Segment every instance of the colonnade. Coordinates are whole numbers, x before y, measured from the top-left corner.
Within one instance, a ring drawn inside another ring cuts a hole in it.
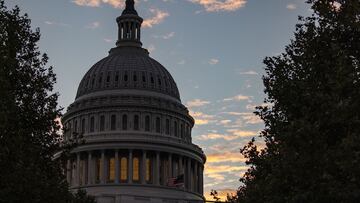
[[[197,160],[190,157],[178,154],[151,150],[123,149],[108,149],[104,150],[85,151],[75,153],[71,159],[67,161],[67,180],[72,187],[81,187],[89,185],[102,184],[143,184],[179,188],[188,191],[203,194],[203,164]]]

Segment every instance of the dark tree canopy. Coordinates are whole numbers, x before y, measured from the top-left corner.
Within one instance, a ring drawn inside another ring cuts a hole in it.
[[[37,44],[40,38],[39,28],[34,32],[31,28],[31,22],[27,15],[21,15],[19,7],[9,10],[5,7],[4,0],[0,0],[0,202],[93,202],[82,191],[76,195],[70,193],[64,176],[61,170],[59,161],[53,159],[53,155],[61,149],[60,145],[61,137],[59,133],[60,127],[56,119],[62,115],[57,105],[58,94],[53,92],[53,86],[56,80],[52,67],[45,66],[49,58],[44,54],[40,54]]]
[[[305,18],[300,17],[300,22],[296,27],[295,37],[280,56],[266,58],[264,62],[266,66],[266,74],[263,79],[268,107],[258,107],[257,113],[264,121],[266,126],[260,136],[267,142],[264,150],[258,151],[253,140],[240,151],[248,159],[247,164],[251,165],[244,177],[239,180],[244,184],[239,189],[236,197],[232,198],[233,202],[360,202],[360,30],[360,0],[307,0],[315,12],[312,16]]]

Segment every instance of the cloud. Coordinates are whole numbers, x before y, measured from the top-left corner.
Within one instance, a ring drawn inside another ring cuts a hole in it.
[[[113,40],[108,38],[104,38],[103,40],[108,43],[114,42],[113,41]]]
[[[163,39],[169,39],[175,36],[175,32],[170,32],[172,33],[169,33],[165,35],[162,36]]]
[[[208,63],[211,65],[215,65],[219,63],[219,60],[214,58],[212,59],[210,59]]]
[[[294,10],[298,7],[294,4],[289,4],[285,7],[289,10]]]
[[[151,53],[156,50],[156,49],[155,45],[151,44],[150,44],[147,49],[150,53]]]
[[[211,122],[215,122],[214,117],[213,115],[209,115],[201,112],[196,112],[190,111],[190,115],[195,119],[195,124],[198,125],[205,125],[210,123]]]
[[[258,75],[258,73],[254,71],[250,70],[251,71],[239,72],[240,75]]]
[[[193,99],[195,100],[188,101],[186,104],[189,108],[196,107],[204,106],[205,105],[210,104],[210,101],[203,100],[199,99]]]
[[[187,62],[184,60],[182,60],[178,62],[179,65],[183,65]]]
[[[217,153],[207,154],[207,158],[206,162],[209,164],[216,163],[231,162],[235,163],[242,162],[244,163],[247,160],[238,152],[221,152]]]
[[[59,26],[66,27],[70,27],[70,25],[65,23],[61,23],[52,21],[45,21],[44,23],[48,25]]]
[[[188,0],[191,2],[195,4],[198,4],[204,7],[206,11],[210,12],[229,11],[235,11],[245,6],[246,2],[246,0]]]
[[[223,99],[223,101],[241,101],[248,100],[246,101],[251,102],[251,99],[254,97],[250,96],[246,96],[239,94],[241,95],[238,95],[228,98]]]
[[[76,5],[83,6],[94,7],[98,7],[102,4],[108,4],[115,8],[123,8],[125,4],[125,0],[73,0],[72,2],[76,4]]]
[[[169,13],[164,11],[162,11],[158,9],[153,8],[149,10],[154,16],[150,18],[144,20],[142,25],[146,28],[150,28],[155,25],[160,23],[163,22],[164,19],[169,16]]]
[[[209,177],[213,176],[214,178],[214,175],[224,173],[232,173],[237,172],[240,174],[241,172],[245,172],[248,168],[247,166],[241,166],[223,165],[215,165],[205,164],[205,175],[207,175]]]
[[[96,29],[100,27],[100,22],[96,21],[94,22],[93,22],[86,26],[87,29]]]
[[[218,140],[223,139],[221,140],[231,141],[235,140],[239,138],[249,137],[253,137],[257,135],[258,135],[259,132],[257,131],[247,131],[236,129],[228,129],[227,132],[227,134],[215,133],[209,133],[201,135],[197,138],[200,140]]]

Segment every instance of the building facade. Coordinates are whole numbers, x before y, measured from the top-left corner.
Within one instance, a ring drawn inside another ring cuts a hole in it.
[[[118,29],[118,40],[115,47],[110,50],[109,55],[95,64],[85,75],[79,85],[75,101],[68,108],[62,120],[66,130],[64,134],[65,141],[76,135],[82,135],[85,142],[73,150],[71,158],[66,162],[66,176],[72,190],[84,189],[89,194],[95,196],[99,203],[147,202],[162,203],[168,202],[175,203],[204,202],[203,191],[203,174],[206,158],[201,148],[192,143],[191,132],[194,125],[194,120],[189,114],[188,110],[181,102],[179,92],[176,84],[169,72],[159,63],[150,57],[148,51],[142,48],[141,37],[141,24],[143,20],[138,15],[135,9],[133,0],[127,0],[125,9],[117,19]]]

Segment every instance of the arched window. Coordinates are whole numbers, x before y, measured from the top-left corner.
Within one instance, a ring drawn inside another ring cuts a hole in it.
[[[146,116],[145,119],[145,131],[150,131],[150,116]]]
[[[139,178],[139,169],[140,171],[139,163],[139,159],[138,157],[134,157],[133,160],[133,181],[137,182],[137,181],[141,180]]]
[[[128,76],[126,72],[124,76],[124,81],[127,82],[128,80]]]
[[[133,81],[136,82],[137,80],[137,76],[135,72],[133,76]]]
[[[148,183],[152,180],[151,176],[152,172],[152,167],[150,158],[147,158],[146,161],[146,175],[145,179]]]
[[[81,122],[81,133],[85,133],[85,119],[83,118]]]
[[[111,118],[111,130],[116,130],[116,115],[112,115]]]
[[[178,135],[178,125],[176,121],[174,121],[174,136],[177,137]]]
[[[95,123],[94,117],[91,117],[90,120],[90,132],[94,132],[94,123],[95,125],[94,121]]]
[[[113,157],[111,157],[108,162],[108,182],[114,182],[115,180],[115,158]]]
[[[104,131],[105,129],[105,116],[103,115],[101,116],[100,117],[100,131]]]
[[[170,133],[170,123],[169,119],[166,119],[166,134],[169,135]]]
[[[120,178],[121,182],[126,182],[127,180],[127,175],[128,177],[127,172],[128,169],[127,164],[128,162],[126,157],[122,157],[120,161]]]
[[[134,117],[134,130],[139,130],[139,117],[140,116],[136,115]]]
[[[123,130],[127,130],[127,115],[123,115],[122,120],[122,128]]]
[[[159,133],[161,132],[161,121],[159,117],[157,117],[156,120],[156,132]]]

